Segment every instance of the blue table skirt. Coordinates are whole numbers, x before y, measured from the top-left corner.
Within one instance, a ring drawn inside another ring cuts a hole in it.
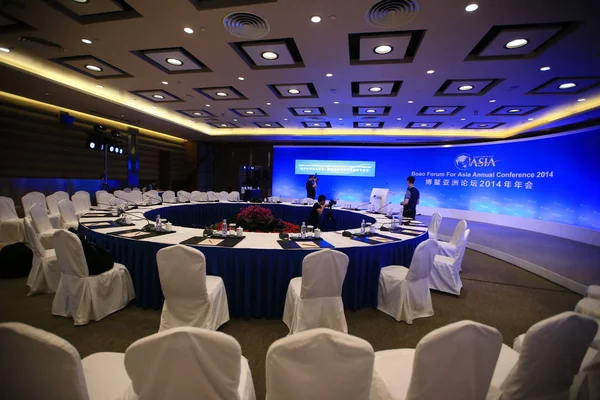
[[[244,208],[253,205],[258,205],[271,210],[274,216],[288,222],[300,225],[307,220],[311,210],[311,206],[293,206],[282,204],[216,203],[193,204],[181,205],[174,207],[166,207],[145,212],[145,216],[153,222],[158,214],[170,221],[173,225],[196,228],[202,228],[219,222],[224,219],[231,220]],[[320,225],[323,231],[345,230],[359,227],[363,219],[367,222],[374,223],[375,219],[366,215],[339,209],[327,210],[323,213]],[[332,213],[333,221],[328,218],[328,212]]]

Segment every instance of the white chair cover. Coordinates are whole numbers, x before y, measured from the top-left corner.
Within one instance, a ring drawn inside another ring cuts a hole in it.
[[[281,201],[280,197],[278,196],[272,196],[271,199],[272,202],[277,202]]]
[[[67,317],[72,316],[75,325],[83,325],[88,323],[90,319],[97,321],[125,307],[135,296],[131,278],[125,266],[115,263],[112,269],[96,276],[90,276],[80,240],[75,234],[64,230],[59,230],[54,235],[55,249],[59,266],[61,271],[61,278],[53,301],[52,314]]]
[[[162,199],[156,190],[150,190],[148,191],[143,193],[142,196],[143,201],[150,204],[154,205],[162,203]]]
[[[131,189],[133,190],[131,191],[141,191],[139,187],[135,187]]]
[[[437,213],[432,214],[431,220],[428,229],[429,239],[438,240],[438,236],[439,230],[442,220],[442,218],[441,214]]]
[[[11,198],[0,196],[0,243],[5,243],[7,244],[24,241],[24,231],[23,220],[18,217],[15,207],[14,202]]]
[[[176,200],[175,192],[170,190],[166,190],[168,191],[163,192],[162,196],[163,202],[168,203],[175,202]]]
[[[114,191],[114,196],[120,199],[125,201],[129,206],[138,205],[143,203],[143,197],[141,192],[139,191],[134,191],[130,190],[129,192],[118,190]]]
[[[208,201],[212,201],[217,200],[219,199],[219,195],[216,192],[212,191],[207,191],[207,197]]]
[[[57,229],[62,228],[62,223],[58,207],[58,203],[63,200],[69,200],[69,194],[63,191],[58,191],[46,197],[46,200],[49,212],[49,217],[53,227]]]
[[[125,354],[125,368],[131,380],[131,387],[119,399],[124,400],[145,399],[143,400],[186,399],[218,400],[226,399],[255,400],[255,394],[252,378],[248,362],[242,355],[239,343],[232,337],[223,333],[210,331],[192,327],[178,327],[143,338],[130,345]]]
[[[108,208],[112,207],[112,203],[115,198],[113,195],[105,191],[100,192],[102,193],[97,193],[98,205],[99,207],[104,208]]]
[[[21,200],[22,201],[23,211],[26,217],[30,217],[29,211],[34,204],[38,204],[42,205],[46,212],[48,212],[46,202],[46,198],[44,194],[40,192],[31,192],[23,196]]]
[[[73,202],[76,214],[79,217],[89,212],[91,208],[91,202],[89,193],[85,191],[77,191],[72,197]]]
[[[310,198],[303,198],[301,201],[302,205],[303,204],[313,205],[315,202],[315,200]]]
[[[586,352],[598,329],[597,323],[593,319],[571,312],[565,312],[534,324],[525,335],[519,353],[503,344],[493,376],[488,399],[498,399],[507,400],[528,399],[543,400],[566,399],[574,377],[578,373]]]
[[[68,229],[70,228],[77,229],[79,225],[79,222],[75,210],[73,202],[69,200],[61,200],[58,205],[60,214],[61,215],[62,225],[63,228]]]
[[[600,321],[600,300],[595,299],[590,297],[585,297],[576,304],[574,311],[581,314],[586,315]]]
[[[368,400],[373,373],[374,354],[372,346],[363,339],[328,329],[319,328],[303,332],[277,340],[269,348],[266,358],[266,382],[267,400]]]
[[[187,202],[191,201],[192,194],[191,193],[184,190],[179,190],[177,193],[177,197],[178,197],[180,201]]]
[[[229,193],[227,197],[227,201],[234,202],[239,201],[240,199],[240,193],[236,191],[232,191],[234,192]]]
[[[575,377],[570,389],[569,396],[569,400],[593,400],[600,399],[600,352],[590,347],[586,353],[579,372]]]
[[[61,275],[54,249],[46,250],[43,246],[30,221],[25,219],[25,224],[26,236],[33,254],[32,265],[26,284],[30,287],[29,295],[40,293],[55,293],[59,283]]]
[[[589,297],[598,300],[600,300],[600,285],[591,285],[587,287],[586,292],[586,297]]]
[[[449,399],[472,400],[485,399],[502,343],[502,336],[498,330],[489,326],[471,321],[460,321],[432,331],[422,338],[415,349],[401,349],[375,352],[375,363],[371,396],[371,400],[405,399],[416,400],[445,400]]]
[[[54,248],[53,235],[57,230],[53,228],[45,208],[43,205],[35,203],[30,209],[29,212],[33,223],[33,227],[39,236],[42,244],[45,249],[50,249]]]
[[[133,190],[132,189],[127,187],[123,189],[123,192],[129,193]]]
[[[102,194],[107,193],[109,193],[105,190],[99,190],[95,192],[96,201],[99,206],[101,202],[100,196],[101,197]]]
[[[464,220],[462,220],[457,223],[450,242],[439,242],[439,254],[443,256],[451,257],[453,258],[457,249],[457,246],[460,240],[463,236],[464,232],[467,228],[467,222]]]
[[[208,201],[208,197],[206,192],[193,191],[191,195],[191,200],[197,202],[204,202]]]
[[[206,262],[204,254],[198,250],[185,245],[176,245],[161,249],[157,253],[157,260],[159,276],[165,300],[162,311],[159,332],[179,326],[192,326],[212,330],[216,330],[223,324],[229,320],[229,314],[226,290],[221,277],[206,275]]]
[[[449,257],[437,255],[435,256],[433,266],[430,272],[429,287],[432,289],[459,296],[463,285],[460,276],[461,267],[468,240],[470,229],[467,229],[464,233],[462,238],[458,244],[454,257]]]
[[[291,334],[311,329],[323,327],[332,329],[347,333],[347,326],[341,294],[343,284],[349,261],[348,256],[341,252],[329,249],[324,249],[308,255],[303,259],[302,268],[302,277],[294,278],[289,283],[284,309],[283,321],[288,327]]]
[[[434,315],[429,286],[429,277],[435,255],[438,251],[438,242],[428,239],[418,245],[414,253],[409,269],[402,266],[388,266],[381,269],[379,281],[378,302],[378,309],[399,321],[403,321],[412,325],[413,319],[427,317]]]
[[[227,201],[229,193],[225,191],[222,191],[217,194],[217,195],[220,201]]]

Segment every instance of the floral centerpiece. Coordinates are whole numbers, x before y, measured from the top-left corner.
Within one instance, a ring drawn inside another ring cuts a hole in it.
[[[295,233],[301,231],[299,226],[282,220],[273,216],[272,211],[266,208],[258,206],[247,206],[249,207],[242,208],[233,221],[238,227],[242,227],[245,231],[252,232],[272,232]],[[222,230],[222,222],[216,224],[212,227],[213,229]]]

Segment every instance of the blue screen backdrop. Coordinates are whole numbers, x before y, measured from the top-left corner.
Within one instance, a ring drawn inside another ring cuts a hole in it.
[[[318,172],[320,177],[317,192],[331,198],[355,202],[367,202],[373,187],[389,188],[391,193],[387,199],[397,205],[403,200],[407,176],[416,175],[416,187],[421,191],[421,206],[477,211],[550,221],[600,230],[600,132],[593,131],[540,139],[494,144],[445,147],[327,147],[275,146],[273,170],[273,195],[292,198],[306,197],[305,185],[308,175]],[[316,166],[372,164],[367,170],[375,174],[347,173],[342,170],[329,175],[320,171],[307,171],[298,168],[297,161],[309,161]]]

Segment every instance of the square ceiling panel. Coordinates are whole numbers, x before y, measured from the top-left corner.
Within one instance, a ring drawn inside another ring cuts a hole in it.
[[[352,92],[352,97],[396,97],[402,84],[402,81],[371,81],[369,82],[352,82],[351,86]]]
[[[299,51],[295,43],[294,39],[290,38],[285,39],[239,42],[229,43],[236,52],[248,65],[252,70],[271,69],[294,68],[302,68],[305,66]]]
[[[303,98],[319,98],[315,86],[311,83],[289,84],[283,84],[276,84],[268,85],[269,89],[274,93],[276,97],[280,99]]]
[[[183,102],[183,100],[176,96],[164,90],[160,89],[149,89],[147,90],[143,90],[129,91],[131,93],[151,101],[155,103],[164,103],[179,102]]]
[[[227,122],[212,122],[208,124],[214,127],[222,129],[231,128],[238,128],[240,127],[235,124]]]
[[[278,0],[188,0],[200,11],[218,9],[224,8],[237,7],[260,4],[276,3]]]
[[[487,115],[492,116],[524,116],[529,115],[538,111],[545,108],[547,106],[502,106],[487,114]]]
[[[259,108],[233,108],[229,110],[238,116],[243,117],[264,117],[269,116],[263,109]]]
[[[168,74],[197,73],[200,72],[212,72],[208,67],[190,53],[183,48],[180,47],[176,48],[150,49],[132,51],[132,53],[164,72]]]
[[[558,77],[560,78],[555,78],[531,90],[528,94],[578,94],[600,85],[600,77],[568,77],[564,78]]]
[[[446,80],[442,86],[438,90],[435,94],[435,96],[482,96],[489,92],[493,88],[502,82],[504,79],[461,79],[459,80]]]
[[[411,31],[404,31],[373,33],[358,33],[349,35],[350,65],[378,64],[411,63],[414,59],[416,55],[420,44],[425,34],[425,30],[415,30]]]
[[[276,122],[254,122],[255,125],[260,128],[284,128],[280,123]]]
[[[561,23],[549,23],[514,25],[494,26],[475,47],[467,57],[465,61],[492,60],[506,60],[528,58],[532,58],[537,56],[552,45],[556,43],[569,32],[573,30],[578,24],[570,22],[563,22]]]
[[[240,92],[233,87],[229,86],[227,87],[214,87],[198,88],[194,88],[194,90],[208,98],[214,101],[244,100],[248,99]]]
[[[86,1],[78,0],[43,0],[55,9],[81,24],[88,24],[104,22],[143,17],[124,0],[90,0]]]
[[[315,129],[322,128],[330,128],[332,127],[330,122],[326,121],[322,121],[320,122],[302,122],[302,125],[306,128],[317,128]]]
[[[353,127],[356,128],[376,129],[380,129],[384,127],[384,122],[373,121],[371,122],[353,122]]]
[[[288,110],[295,116],[326,116],[325,109],[321,107],[296,107],[294,108],[289,108]]]
[[[107,79],[131,77],[128,73],[108,63],[90,55],[85,55],[81,56],[65,57],[52,59],[50,60],[72,70],[96,79]]]
[[[0,12],[0,34],[13,33],[17,33],[35,30],[34,28],[27,24],[15,18],[4,12]]]
[[[473,122],[464,126],[462,129],[494,129],[499,127],[500,126],[504,125],[504,123],[477,122]]]
[[[422,116],[430,116],[434,115],[445,116],[451,116],[455,115],[460,111],[466,107],[463,106],[424,106],[417,115]]]
[[[215,116],[215,115],[203,109],[195,109],[193,110],[175,110],[178,112],[186,116],[193,118],[211,118]]]
[[[353,107],[353,116],[387,116],[392,108],[388,106],[376,106],[370,107],[361,106],[357,107]]]
[[[441,122],[411,122],[405,127],[408,129],[436,129],[443,123]]]

